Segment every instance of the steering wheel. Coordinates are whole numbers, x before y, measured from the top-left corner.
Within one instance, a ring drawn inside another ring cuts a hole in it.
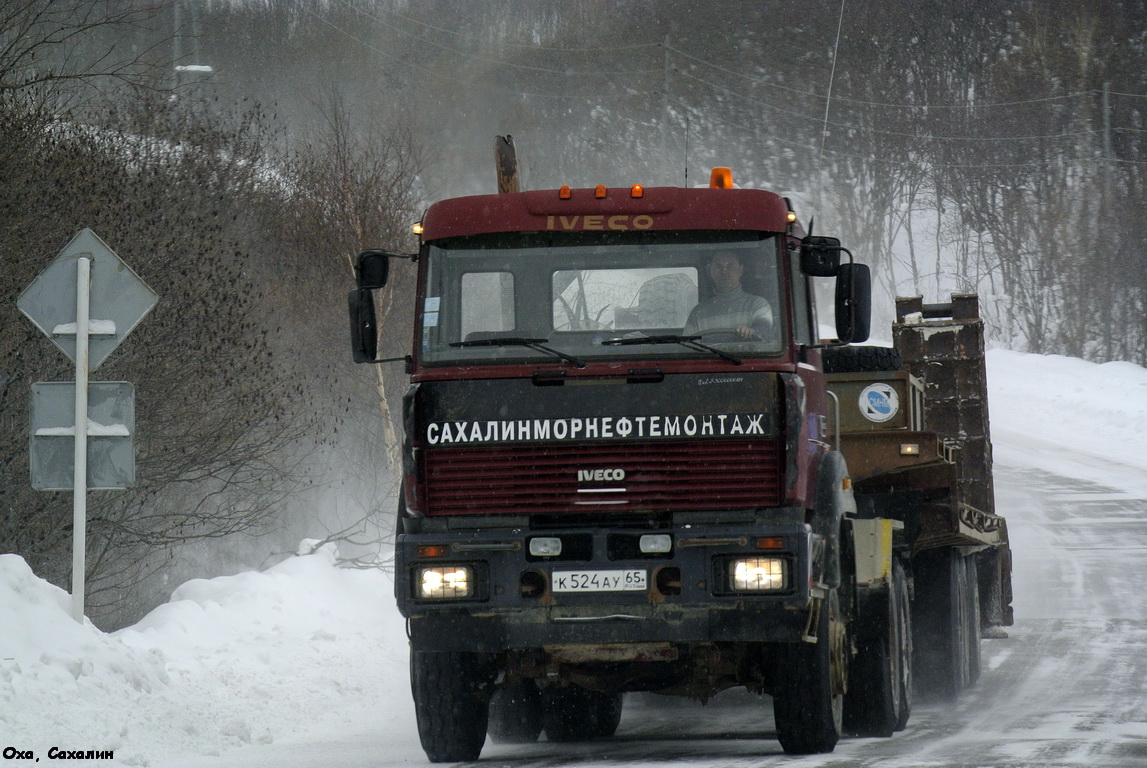
[[[751,335],[747,337],[741,335],[737,327],[718,327],[716,328],[709,328],[697,333],[704,339],[710,336],[726,336],[730,338],[711,339],[713,341],[720,342],[743,341],[763,341],[764,339],[757,330],[750,327]]]

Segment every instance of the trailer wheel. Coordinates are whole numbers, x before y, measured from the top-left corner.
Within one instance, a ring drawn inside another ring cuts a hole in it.
[[[791,755],[826,753],[833,751],[842,733],[844,696],[847,678],[847,638],[835,590],[831,590],[819,612],[816,644],[800,643],[783,645],[778,656],[778,685],[774,695],[774,713],[777,736],[785,752]]]
[[[857,654],[850,663],[848,695],[845,700],[844,720],[846,731],[861,737],[888,737],[906,725],[911,705],[908,691],[911,686],[911,643],[908,633],[909,615],[906,580],[900,562],[894,562],[886,616],[879,619],[885,624],[880,635],[861,641]]]
[[[900,690],[900,712],[894,730],[898,732],[905,729],[911,715],[914,685],[913,664],[914,659],[911,605],[907,579],[901,566],[894,574],[894,580],[898,574],[899,581],[894,583],[894,587],[899,597],[899,603],[902,608],[899,618],[902,657],[904,661],[901,667],[898,683]]]
[[[505,744],[523,744],[536,742],[543,728],[541,693],[533,680],[523,679],[497,689],[491,698],[488,729],[490,737],[494,743]]]
[[[496,671],[491,656],[478,653],[421,651],[411,649],[411,685],[420,740],[429,762],[459,762],[477,760],[486,737],[490,694]]]
[[[973,685],[978,681],[981,671],[981,618],[978,569],[977,559],[973,556],[963,558],[965,566],[965,585],[966,595],[965,599],[967,630],[965,634],[967,645],[967,686]]]
[[[593,691],[574,685],[566,687],[552,687],[542,691],[542,718],[547,739],[554,742],[573,742],[611,736],[615,733],[620,722],[623,706],[623,693],[610,694]]]
[[[597,722],[595,730],[595,737],[602,738],[612,737],[616,732],[621,720],[624,706],[624,693],[602,694],[602,699],[598,702],[597,717]]]
[[[822,350],[822,360],[824,373],[878,372],[903,370],[902,354],[894,348],[866,345],[827,347]]]
[[[920,692],[950,699],[975,682],[979,674],[979,645],[980,639],[978,589],[975,566],[968,567],[973,558],[961,556],[952,547],[920,553],[914,565],[916,588],[913,606],[914,664]]]

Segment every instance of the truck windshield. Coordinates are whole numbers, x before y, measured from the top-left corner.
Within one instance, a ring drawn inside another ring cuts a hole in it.
[[[424,364],[492,364],[522,362],[558,362],[568,365],[615,359],[718,358],[732,361],[780,354],[785,347],[784,304],[780,287],[776,237],[749,233],[710,232],[648,232],[611,235],[494,235],[431,244],[426,265],[425,297],[420,314],[420,354]],[[678,337],[690,343],[666,343],[668,337]]]

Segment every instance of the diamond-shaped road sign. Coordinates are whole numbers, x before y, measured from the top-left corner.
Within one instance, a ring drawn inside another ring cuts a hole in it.
[[[72,239],[57,256],[20,295],[17,301],[19,309],[75,362],[77,323],[76,311],[77,277],[76,262],[83,256],[90,257],[89,349],[88,372],[94,371],[147,314],[157,302],[157,295],[94,232],[85,228]]]

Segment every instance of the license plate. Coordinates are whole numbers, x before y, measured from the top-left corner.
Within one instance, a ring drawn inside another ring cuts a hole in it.
[[[573,571],[553,572],[552,577],[552,587],[554,592],[599,592],[622,591],[641,591],[647,589],[647,571],[643,569],[627,569],[629,570]]]

